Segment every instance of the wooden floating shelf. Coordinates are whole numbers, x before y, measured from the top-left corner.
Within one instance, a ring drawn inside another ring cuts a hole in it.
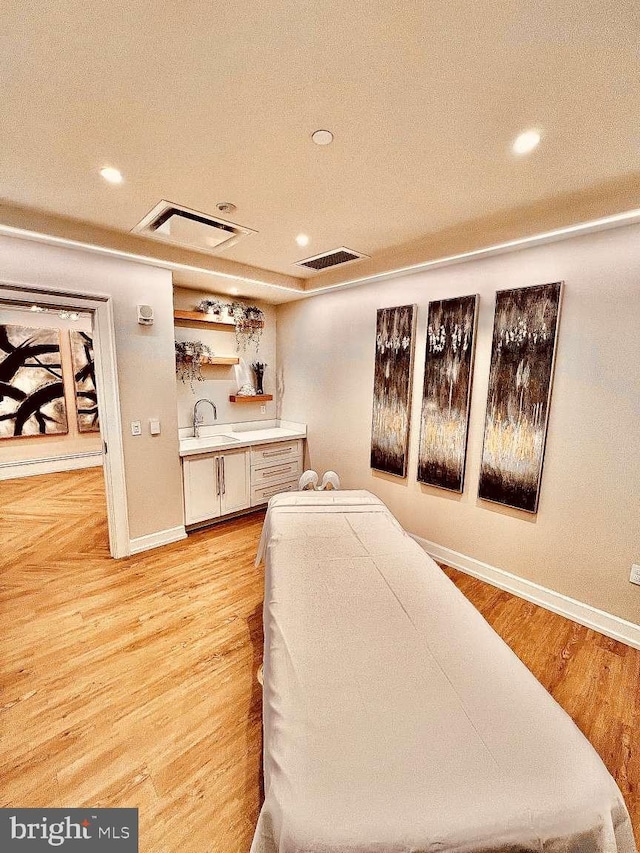
[[[201,312],[188,311],[182,310],[174,310],[174,321],[176,325],[203,327],[207,327],[219,331],[235,331],[235,325],[232,320],[227,321],[222,321],[219,316],[206,314]],[[251,321],[251,327],[256,328],[262,328],[264,325],[264,321]]]
[[[202,357],[199,361],[201,365],[238,365],[240,360],[238,357],[222,357],[212,356],[210,357]],[[187,355],[184,359],[185,362],[189,363],[193,361],[193,357]]]
[[[231,395],[229,398],[230,402],[236,403],[261,402],[265,402],[273,400],[273,396],[268,394],[262,395]]]
[[[218,357],[215,356],[211,357],[206,357],[202,359],[201,363],[207,365],[235,365],[239,364],[240,359],[237,357]]]

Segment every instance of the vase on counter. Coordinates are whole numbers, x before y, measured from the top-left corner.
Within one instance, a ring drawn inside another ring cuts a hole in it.
[[[251,367],[254,372],[256,379],[256,395],[264,395],[263,378],[264,380],[264,372],[268,364],[259,362],[255,362],[251,364]]]

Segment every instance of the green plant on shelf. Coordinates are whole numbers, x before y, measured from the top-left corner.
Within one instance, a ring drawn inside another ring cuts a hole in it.
[[[247,305],[238,301],[225,302],[215,297],[207,297],[200,300],[195,306],[196,312],[219,318],[222,323],[225,315],[233,321],[237,352],[246,351],[250,345],[254,346],[257,355],[265,321],[265,315],[261,308],[255,305]]]
[[[191,341],[181,342],[175,341],[176,368],[176,372],[179,379],[184,383],[189,383],[192,391],[194,390],[194,382],[199,382],[204,380],[201,370],[202,365],[205,361],[213,356],[211,349],[201,341]]]
[[[196,306],[196,311],[207,314],[220,317],[222,314],[224,303],[220,300],[214,297],[210,298],[203,298]]]
[[[232,317],[235,329],[236,347],[237,352],[246,351],[249,345],[254,345],[257,354],[261,338],[264,322],[264,314],[262,310],[256,306],[251,305],[247,306],[242,303],[234,301],[228,307],[228,313]]]

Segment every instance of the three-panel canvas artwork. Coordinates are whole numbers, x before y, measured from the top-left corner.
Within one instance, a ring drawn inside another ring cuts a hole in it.
[[[488,394],[478,496],[482,499],[497,502],[533,513],[537,511],[548,419],[557,336],[562,283],[555,283],[538,286],[497,292],[496,300]]]
[[[411,393],[411,376],[413,368],[415,305],[379,309],[377,314],[371,450],[371,467],[401,477],[406,477],[408,451]]]
[[[562,290],[561,282],[497,292],[496,298],[488,393],[478,494],[478,498],[533,513],[537,513],[550,403]],[[418,452],[417,481],[460,494],[464,487],[479,296],[471,295],[429,302]],[[371,467],[401,477],[406,477],[409,437],[415,306],[379,309],[377,317]]]
[[[57,329],[33,328],[11,324],[0,324],[0,439],[21,438],[26,436],[63,435],[69,432],[67,406],[65,396],[63,360],[61,353],[61,334],[67,334]],[[70,337],[76,405],[76,418],[79,432],[99,431],[92,337],[84,332],[70,331]]]
[[[466,296],[429,303],[426,346],[417,478],[420,482],[461,493],[463,488],[475,341],[475,332],[478,296]]]

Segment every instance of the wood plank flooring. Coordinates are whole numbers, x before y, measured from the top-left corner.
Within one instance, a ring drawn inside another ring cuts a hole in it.
[[[137,806],[140,810],[140,850],[147,853],[247,853],[258,813],[261,736],[260,692],[254,676],[262,658],[261,610],[263,577],[253,564],[262,518],[254,516],[190,536],[189,540],[119,562],[109,559],[102,473],[96,469],[3,482],[0,486],[1,587],[0,652],[3,673],[0,700],[0,806]]]
[[[109,559],[102,475],[99,468],[0,483],[0,653],[2,676],[0,699],[0,806],[137,806],[140,810],[141,852],[154,853],[248,853],[260,802],[261,696],[255,677],[262,655],[261,606],[263,575],[252,566],[263,517],[260,513],[191,535],[188,540],[122,561]],[[594,744],[623,791],[638,833],[640,826],[640,712],[640,653],[449,568],[447,572],[562,705]]]

